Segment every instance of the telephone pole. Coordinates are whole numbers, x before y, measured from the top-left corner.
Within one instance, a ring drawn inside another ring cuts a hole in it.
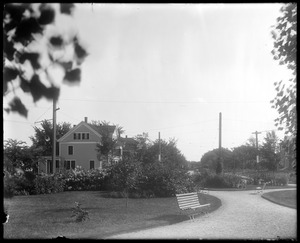
[[[256,160],[257,158],[257,163],[259,163],[259,159],[258,146],[258,134],[261,134],[261,132],[256,131],[251,134],[254,134],[256,135],[256,145],[257,153]]]
[[[158,161],[161,162],[161,144],[160,135],[160,131],[158,134],[159,138],[159,142],[158,140],[159,144],[159,150]]]
[[[221,139],[222,141],[222,114],[220,111],[219,116],[219,151],[221,155],[221,150],[222,144]]]
[[[219,154],[218,158],[217,173],[222,173],[223,175],[223,167],[222,150],[222,114],[220,111],[219,116]]]
[[[56,106],[56,100],[54,97],[53,102],[53,146],[52,153],[53,151],[52,158],[52,169],[56,167],[56,139],[56,109],[57,111]]]

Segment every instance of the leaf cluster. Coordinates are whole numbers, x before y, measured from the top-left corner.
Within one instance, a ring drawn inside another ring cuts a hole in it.
[[[59,23],[56,23],[57,15],[70,15],[75,4],[59,4],[59,11],[56,11],[54,5],[46,3],[8,3],[4,5],[3,18],[3,96],[10,94],[12,97],[8,103],[8,107],[4,109],[7,112],[16,112],[27,118],[28,110],[16,93],[18,89],[32,96],[34,103],[42,98],[51,99],[58,99],[60,89],[53,80],[53,75],[51,72],[51,68],[59,66],[64,73],[63,80],[69,83],[81,82],[81,71],[79,67],[87,55],[87,53],[80,43],[77,35],[65,37],[65,33],[59,33],[58,29]],[[70,60],[66,60],[65,55],[70,48],[74,53]],[[50,34],[47,31],[51,28],[57,30]],[[64,53],[62,57],[57,58],[57,53]],[[47,59],[47,64],[44,63]]]
[[[297,3],[288,3],[281,8],[282,16],[278,17],[276,26],[272,31],[272,36],[274,40],[274,49],[272,50],[273,58],[278,61],[280,65],[285,65],[292,71],[290,80],[283,80],[274,83],[275,89],[277,93],[276,97],[271,101],[272,105],[279,113],[279,117],[274,121],[279,130],[285,130],[285,135],[296,135],[297,114],[296,109],[296,83],[297,75],[296,71],[297,63]]]

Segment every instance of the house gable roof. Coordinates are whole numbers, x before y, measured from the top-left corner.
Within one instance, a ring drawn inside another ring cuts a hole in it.
[[[135,149],[138,143],[134,138],[126,138],[128,137],[124,138],[120,137],[118,143],[119,146],[123,146],[123,149],[126,150],[130,150]]]
[[[61,142],[65,139],[71,134],[76,131],[79,127],[84,126],[88,128],[92,132],[100,138],[102,138],[101,134],[96,130],[89,124],[87,124],[87,123],[83,121],[79,123],[79,124],[72,128],[72,129],[59,139],[56,141]]]
[[[98,125],[88,124],[88,125],[100,134],[102,134],[107,131],[112,134],[113,134],[116,128],[116,126],[112,125]]]

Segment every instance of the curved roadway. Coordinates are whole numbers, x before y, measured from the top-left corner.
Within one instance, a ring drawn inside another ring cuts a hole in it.
[[[175,224],[128,233],[111,236],[110,239],[280,239],[297,239],[297,210],[276,204],[264,199],[253,191],[211,191],[210,194],[219,198],[222,202],[222,206],[217,210],[205,216],[197,216],[193,222],[189,220]],[[276,190],[264,190],[264,192],[275,191]],[[294,188],[283,190],[296,190]]]

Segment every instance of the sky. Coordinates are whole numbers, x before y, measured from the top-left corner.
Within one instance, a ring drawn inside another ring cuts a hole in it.
[[[76,4],[73,22],[57,19],[60,28],[79,33],[81,43],[90,53],[81,66],[82,76],[80,84],[71,86],[57,81],[61,89],[58,103],[57,122],[67,122],[76,125],[87,117],[89,121],[93,120],[106,121],[122,126],[125,132],[122,136],[134,137],[139,134],[147,133],[153,142],[160,136],[163,140],[176,139],[178,148],[188,161],[199,161],[204,153],[219,147],[219,114],[222,113],[221,146],[229,149],[245,144],[255,131],[263,132],[257,137],[261,144],[267,131],[274,130],[280,138],[283,134],[274,126],[274,120],[278,115],[277,111],[271,107],[270,101],[276,96],[274,82],[287,79],[289,74],[285,67],[279,65],[272,57],[273,40],[271,36],[272,25],[276,25],[276,18],[280,16],[280,4],[269,4]],[[31,146],[30,138],[34,133],[34,126],[40,127],[38,122],[45,119],[52,119],[52,102],[44,99],[34,103],[31,97],[25,94],[19,94],[29,109],[28,117],[24,118],[17,114],[3,112],[4,124],[4,139],[12,138],[24,141]],[[4,96],[3,105],[8,103],[8,98]]]

